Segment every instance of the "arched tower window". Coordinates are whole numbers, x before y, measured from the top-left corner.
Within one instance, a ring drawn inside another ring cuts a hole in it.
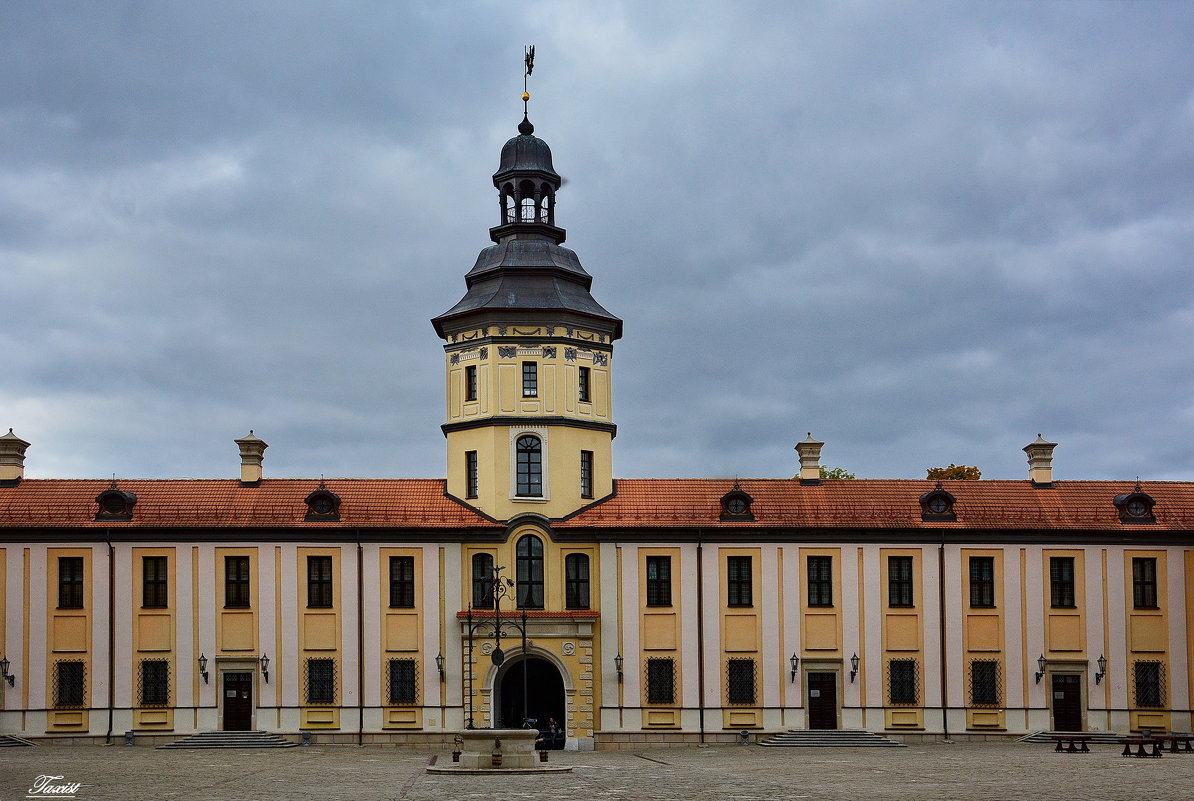
[[[526,535],[519,540],[516,546],[516,586],[518,607],[524,609],[542,609],[544,605],[544,566],[542,541],[534,535]]]
[[[565,606],[569,609],[588,609],[590,605],[589,560],[585,554],[574,553],[567,556],[565,560]]]
[[[542,497],[542,443],[538,437],[531,435],[523,435],[516,440],[516,464],[517,480],[516,495],[524,497]]]
[[[472,556],[472,604],[473,608],[493,609],[492,583],[494,560],[492,555],[487,553],[479,553]]]
[[[503,223],[512,223],[517,221],[517,204],[513,185],[507,185],[503,187],[501,199],[503,212]]]

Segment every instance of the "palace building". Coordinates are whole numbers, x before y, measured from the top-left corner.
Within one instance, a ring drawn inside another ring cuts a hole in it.
[[[612,475],[614,352],[623,324],[590,294],[592,278],[565,242],[554,203],[561,184],[548,147],[525,116],[493,175],[501,212],[456,304],[432,321],[445,349],[447,479],[302,479],[269,477],[263,441],[251,431],[239,440],[240,476],[223,480],[65,480],[24,478],[27,443],[9,429],[0,444],[0,730],[26,739],[101,740],[126,733],[163,742],[198,732],[250,729],[343,742],[440,743],[465,726],[492,727],[557,720],[571,749],[725,741],[798,729],[864,729],[897,737],[1010,737],[1037,731],[1190,730],[1194,672],[1194,483],[1054,480],[1052,441],[1031,441],[1023,481],[821,480],[821,443],[810,435],[796,444],[800,471],[794,479],[618,480]]]

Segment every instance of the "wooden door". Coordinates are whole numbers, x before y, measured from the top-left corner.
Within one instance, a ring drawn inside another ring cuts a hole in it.
[[[837,729],[836,673],[807,673],[806,677],[808,698],[809,729]]]
[[[223,689],[222,693],[224,730],[233,731],[246,731],[251,729],[253,704],[252,693],[252,673],[248,672],[222,672]]]
[[[1063,731],[1070,732],[1082,730],[1081,689],[1080,675],[1052,675],[1052,693],[1053,727],[1054,731]]]

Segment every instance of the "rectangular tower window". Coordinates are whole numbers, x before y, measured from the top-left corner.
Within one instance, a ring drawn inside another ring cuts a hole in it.
[[[249,571],[250,561],[248,556],[225,556],[225,608],[246,608],[250,606],[250,582]]]
[[[646,602],[648,606],[670,607],[672,603],[670,565],[670,556],[646,556]]]
[[[59,591],[58,608],[84,608],[84,557],[59,557],[58,561],[59,583]]]
[[[728,556],[727,561],[727,605],[733,607],[747,607],[752,606],[752,560],[750,556]]]
[[[474,365],[465,366],[465,401],[476,401],[478,396],[477,375],[477,367]]]
[[[1158,608],[1157,595],[1156,558],[1132,558],[1133,593],[1134,607],[1140,609],[1153,609]]]
[[[415,579],[414,556],[391,556],[389,560],[390,574],[390,608],[413,608],[415,604]]]
[[[807,560],[808,582],[808,606],[813,607],[833,607],[833,593],[832,556],[809,556]]]
[[[995,596],[994,557],[988,556],[973,556],[969,558],[970,606],[974,608],[992,608],[996,605]]]
[[[589,557],[584,554],[569,554],[565,560],[565,608],[570,609],[588,609],[590,604]]]
[[[308,583],[308,608],[314,608],[329,607],[333,606],[332,557],[327,555],[313,555],[307,557]]]
[[[1049,557],[1051,606],[1055,608],[1075,608],[1075,600],[1074,557]]]
[[[913,558],[909,556],[889,556],[888,561],[889,607],[910,607],[914,606],[913,597]]]
[[[537,397],[538,393],[537,381],[538,375],[537,366],[537,362],[522,362],[522,397]]]
[[[651,704],[673,704],[675,697],[674,688],[675,684],[674,663],[673,658],[649,658],[646,662],[646,668],[647,702]]]
[[[168,608],[168,593],[167,556],[145,556],[142,563],[143,583],[143,608]]]
[[[590,385],[590,368],[582,366],[578,368],[578,376],[579,380],[578,389],[578,400],[581,402],[591,402]]]
[[[388,663],[389,679],[389,704],[394,705],[407,705],[417,703],[418,692],[417,673],[417,664],[415,659],[390,659]]]
[[[582,450],[580,453],[580,493],[582,498],[593,498],[593,451]]]
[[[474,499],[478,497],[479,484],[478,467],[478,456],[477,451],[467,451],[465,455],[466,471],[466,497],[470,499]]]

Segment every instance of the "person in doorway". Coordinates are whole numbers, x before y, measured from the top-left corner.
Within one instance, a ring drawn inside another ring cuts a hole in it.
[[[564,738],[564,733],[553,717],[549,717],[545,733],[547,748],[555,750],[562,749]]]

